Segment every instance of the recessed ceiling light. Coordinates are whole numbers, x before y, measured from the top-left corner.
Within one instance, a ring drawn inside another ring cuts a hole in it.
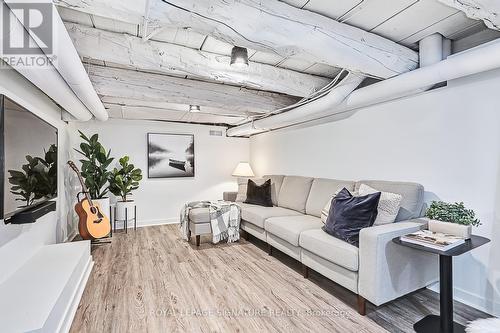
[[[230,65],[236,67],[244,67],[248,66],[248,52],[246,48],[239,47],[235,45],[232,49],[231,54],[231,58]]]
[[[190,105],[189,110],[189,112],[195,113],[200,112],[200,106],[198,105]]]

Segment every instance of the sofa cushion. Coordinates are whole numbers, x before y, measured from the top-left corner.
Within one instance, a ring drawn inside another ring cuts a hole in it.
[[[274,206],[278,206],[278,198],[281,187],[283,182],[284,176],[282,175],[264,175],[263,178],[266,179],[271,179],[271,191],[272,201]]]
[[[304,249],[317,255],[322,258],[352,271],[358,271],[359,263],[358,248],[332,236],[319,229],[303,231],[300,236],[299,245]]]
[[[285,176],[280,191],[278,199],[278,206],[286,208],[292,209],[301,213],[305,213],[305,208],[307,200],[310,190],[313,178],[309,177],[293,176]]]
[[[210,222],[210,219],[209,208],[194,208],[189,211],[189,220],[194,223],[205,223]]]
[[[402,198],[399,211],[397,216],[395,222],[421,217],[424,201],[423,202],[424,188],[421,184],[408,182],[381,181],[377,180],[361,180],[356,183],[356,191],[358,191],[361,184],[365,184],[380,191],[395,193],[402,195]]]
[[[265,220],[271,217],[290,216],[297,215],[301,215],[301,214],[293,210],[288,209],[280,207],[266,207],[248,204],[243,203],[239,204],[241,208],[241,218],[246,221],[255,225],[263,229]]]
[[[321,217],[322,210],[325,206],[338,191],[345,187],[351,192],[353,191],[355,183],[354,181],[347,181],[331,179],[315,178],[312,183],[306,205],[306,214]]]
[[[267,232],[272,234],[282,239],[295,246],[299,246],[299,238],[301,233],[306,230],[315,229],[319,228],[323,225],[319,218],[309,215],[297,215],[299,216],[294,216],[276,217],[270,218],[265,221],[264,227]]]

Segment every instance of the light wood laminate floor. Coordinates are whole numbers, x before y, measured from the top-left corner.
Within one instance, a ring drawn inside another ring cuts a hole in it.
[[[300,270],[300,264],[291,258],[276,251],[273,257],[267,255],[263,242],[253,239],[232,244],[211,245],[208,238],[202,238],[202,244],[199,248],[181,240],[177,224],[140,228],[135,232],[113,234],[112,244],[93,246],[92,253],[95,264],[73,322],[71,332],[384,332],[413,332],[412,324],[429,313],[438,313],[439,301],[438,295],[428,290],[422,290],[378,308],[368,305],[367,316],[360,316],[356,311],[356,295],[312,271],[309,279],[303,279]],[[456,320],[463,323],[469,320],[488,316],[462,304],[456,303]]]

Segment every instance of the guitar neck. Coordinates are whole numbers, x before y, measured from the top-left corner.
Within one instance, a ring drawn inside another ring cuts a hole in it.
[[[88,190],[86,186],[82,176],[81,175],[79,171],[75,170],[75,171],[77,175],[79,180],[82,187],[82,190],[85,196],[85,197],[91,206],[93,206],[93,202],[92,201]]]

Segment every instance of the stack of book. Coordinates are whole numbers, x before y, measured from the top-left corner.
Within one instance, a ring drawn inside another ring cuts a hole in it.
[[[434,232],[427,230],[422,230],[401,237],[401,241],[420,245],[434,249],[446,251],[464,243],[465,242],[464,238],[448,234]]]

